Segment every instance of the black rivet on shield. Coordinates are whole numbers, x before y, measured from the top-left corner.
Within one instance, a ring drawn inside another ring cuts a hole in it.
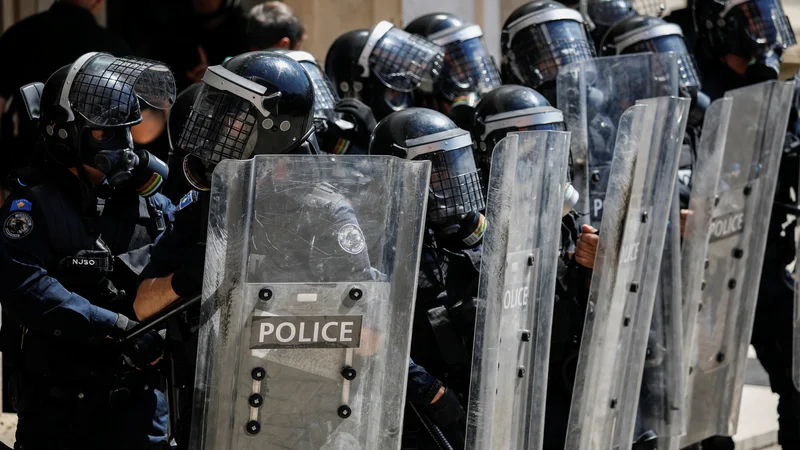
[[[346,366],[341,370],[341,375],[347,380],[351,380],[355,379],[357,375],[357,371],[352,367],[348,366]]]
[[[641,215],[641,223],[645,223],[647,222],[648,214],[645,210]]]
[[[272,297],[272,292],[270,289],[264,288],[259,291],[259,299],[263,301],[269,301]]]
[[[631,289],[629,289],[631,293],[635,293],[638,292],[638,283],[631,283],[630,288]]]
[[[612,399],[610,403],[610,407],[613,409],[616,407],[617,403],[617,399]]]
[[[533,266],[534,264],[535,259],[533,255],[529,255],[527,263],[528,263],[528,266]]]
[[[601,179],[599,171],[593,171],[592,175],[591,176],[591,180],[595,183],[599,182]]]
[[[339,417],[345,419],[350,417],[352,412],[350,407],[347,405],[343,405],[338,408],[337,413]]]
[[[701,301],[698,305],[698,311],[702,311],[703,307],[703,303]]]
[[[694,373],[693,372],[693,366],[690,366],[688,372],[690,374]]]
[[[725,355],[723,352],[719,352],[716,357],[716,360],[720,363],[722,363],[725,359]]]
[[[266,374],[265,369],[264,369],[260,367],[256,367],[251,371],[251,375],[254,380],[259,381],[263,380],[265,378]]]
[[[629,326],[630,322],[630,317],[628,316],[627,315],[624,319],[623,324],[625,327]]]
[[[708,269],[708,268],[710,264],[710,262],[707,258],[704,263],[704,268],[707,269]]]
[[[257,393],[254,393],[249,397],[248,402],[249,403],[251,407],[258,408],[262,406],[263,404],[263,396]]]
[[[715,196],[714,202],[714,206],[717,206],[719,204],[720,200],[719,196]]]
[[[706,286],[706,282],[704,279],[701,283],[701,290],[705,290]]]
[[[736,288],[737,284],[736,280],[734,279],[730,279],[728,283],[728,288],[731,289],[731,290]]]
[[[349,295],[350,299],[355,300],[359,300],[363,297],[363,293],[360,289],[356,288],[354,288],[350,290]]]
[[[251,435],[255,435],[259,433],[261,429],[261,424],[257,421],[253,420],[248,422],[245,428],[247,433]]]
[[[741,259],[742,258],[744,253],[743,249],[741,249],[737,248],[733,250],[733,257],[737,259]]]
[[[752,191],[752,187],[750,185],[746,185],[743,190],[743,194],[746,196],[748,196],[750,195]]]
[[[523,330],[521,334],[521,341],[524,342],[529,342],[531,337],[531,335],[530,331],[526,330]]]
[[[518,376],[519,378],[523,378],[525,376],[526,372],[526,371],[525,367],[521,366],[518,369]]]

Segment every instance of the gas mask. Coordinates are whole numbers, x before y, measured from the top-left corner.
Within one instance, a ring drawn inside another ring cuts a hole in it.
[[[85,147],[81,153],[85,156],[85,163],[96,168],[106,175],[106,179],[109,185],[114,188],[129,187],[145,198],[155,194],[169,173],[168,169],[165,163],[145,150],[133,151],[134,146],[129,127],[115,127],[111,128],[93,129],[87,130],[87,135],[83,141]]]

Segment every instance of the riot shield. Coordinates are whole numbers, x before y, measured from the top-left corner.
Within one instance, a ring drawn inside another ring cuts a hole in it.
[[[692,330],[683,330],[682,324],[694,325],[685,318],[691,313],[683,300],[692,298],[693,292],[700,290],[707,243],[707,232],[711,217],[711,206],[713,202],[720,170],[732,100],[720,99],[710,105],[706,112],[703,127],[704,132],[697,150],[691,182],[692,192],[689,205],[690,213],[681,232],[683,243],[681,248],[679,235],[676,249],[674,232],[681,220],[676,214],[677,205],[673,206],[665,249],[665,256],[668,250],[667,244],[672,244],[671,253],[680,252],[679,271],[680,278],[665,286],[663,278],[660,286],[677,290],[679,302],[659,303],[669,299],[669,295],[657,294],[656,307],[651,328],[659,339],[655,344],[654,362],[662,364],[645,368],[643,384],[656,383],[650,392],[660,392],[660,395],[646,397],[644,388],[640,402],[640,414],[643,428],[655,431],[662,444],[659,448],[679,449],[680,437],[685,431],[685,383],[688,353],[686,336],[692,334]],[[675,264],[675,259],[665,257],[662,267],[669,261]],[[677,195],[673,195],[673,203],[678,201]],[[671,331],[660,334],[659,329]],[[657,317],[661,309],[663,317]]]
[[[566,449],[627,449],[631,447],[653,308],[672,196],[675,186],[680,147],[688,116],[689,100],[668,97],[639,101],[621,116],[606,198],[607,208],[600,229],[600,239],[593,272],[571,406]]]
[[[247,161],[225,160],[214,170],[202,305],[202,326],[199,336],[194,416],[191,449],[285,450],[399,449],[417,276],[430,171],[429,164],[379,156],[259,156]]]
[[[600,226],[616,139],[619,134],[616,128],[624,112],[639,100],[664,96],[677,96],[679,85],[678,61],[675,53],[643,53],[599,58],[567,65],[561,68],[557,81],[557,96],[558,108],[563,111],[567,129],[572,133],[571,146],[573,178],[572,183],[581,196],[574,210],[588,215],[588,223],[596,228]]]
[[[481,300],[477,309],[467,428],[467,449],[540,449],[542,442],[550,341],[563,201],[569,148],[569,133],[550,131],[512,133],[497,144],[493,152],[486,214],[489,226],[484,237],[478,296]]]
[[[711,208],[711,218],[707,238],[708,244],[706,258],[696,258],[705,264],[699,292],[687,299],[687,310],[696,315],[690,347],[687,383],[687,432],[681,445],[688,445],[714,435],[732,436],[736,430],[749,342],[752,330],[768,227],[792,95],[792,82],[768,82],[728,92],[724,97],[731,99],[732,104],[717,192]]]

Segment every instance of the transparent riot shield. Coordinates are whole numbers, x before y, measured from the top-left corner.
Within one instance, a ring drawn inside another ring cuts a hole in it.
[[[569,133],[551,131],[536,131],[511,134],[497,144],[493,152],[486,214],[488,226],[484,238],[478,298],[482,300],[477,308],[468,418],[467,449],[540,449],[542,442],[550,341],[564,190],[566,180],[569,145]]]
[[[566,449],[630,449],[632,442],[651,320],[665,237],[676,179],[679,153],[688,116],[689,100],[670,97],[642,100],[624,113],[620,119],[606,199],[607,208],[600,229],[600,239],[593,273],[570,413]]]
[[[640,406],[642,428],[654,430],[660,441],[659,448],[678,450],[681,436],[685,433],[685,381],[688,368],[687,357],[688,352],[686,336],[694,331],[682,328],[681,323],[692,329],[694,322],[685,318],[694,316],[683,300],[690,298],[700,289],[707,245],[707,232],[720,171],[731,105],[731,99],[719,99],[710,105],[706,112],[703,127],[703,133],[696,154],[691,182],[692,191],[685,225],[681,225],[674,206],[669,225],[665,256],[668,250],[667,244],[672,244],[671,252],[680,252],[680,279],[672,279],[672,284],[664,287],[678,290],[679,301],[664,303],[670,296],[658,294],[651,330],[672,330],[667,333],[655,332],[659,340],[656,345],[655,361],[662,363],[661,370],[656,366],[649,368],[646,362],[643,384],[657,382],[651,392],[659,392],[663,395],[647,397],[643,388]],[[675,230],[677,225],[683,244],[675,248],[675,235],[668,235]],[[665,257],[662,267],[662,275],[667,261],[676,261]],[[677,201],[677,195],[673,195],[673,203]],[[661,309],[663,318],[657,317]],[[672,356],[669,351],[676,352]],[[675,333],[682,331],[682,335]]]
[[[214,450],[299,449],[304,450],[399,449],[418,268],[430,170],[428,162],[410,162],[391,157],[258,156],[250,161],[223,160],[213,174],[198,356],[191,449]]]
[[[687,308],[696,318],[693,325],[689,356],[690,363],[687,380],[687,433],[681,445],[688,445],[714,435],[732,436],[736,430],[749,342],[752,330],[766,240],[766,233],[771,214],[774,192],[792,97],[793,84],[789,82],[768,82],[728,92],[725,96],[732,101],[721,171],[713,204],[707,238],[708,246],[705,258],[698,258],[705,266],[699,292],[687,299]]]
[[[572,183],[581,196],[574,210],[587,214],[587,222],[596,228],[600,226],[609,179],[611,165],[618,133],[617,126],[624,112],[639,100],[665,96],[678,96],[679,83],[678,60],[675,53],[645,53],[598,58],[561,67],[557,81],[557,107],[562,110],[568,131],[572,132],[571,147],[573,176]]]

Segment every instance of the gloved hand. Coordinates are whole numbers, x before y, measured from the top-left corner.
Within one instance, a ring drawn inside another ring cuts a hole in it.
[[[463,448],[464,437],[466,430],[466,415],[459,398],[457,394],[450,389],[446,389],[445,393],[435,402],[427,406],[429,416],[445,435],[453,448]]]
[[[371,134],[377,124],[376,120],[372,111],[365,103],[353,98],[347,98],[339,101],[335,107],[335,111],[341,113],[350,115],[355,120],[356,130],[353,140],[354,144],[363,148],[368,147]]]
[[[166,329],[158,331],[150,331],[132,342],[123,344],[122,356],[126,364],[134,368],[145,368],[155,363],[163,356],[166,334]]]
[[[205,243],[197,243],[184,253],[184,265],[173,274],[171,282],[171,287],[176,294],[183,298],[190,298],[200,293],[202,290],[206,248]]]

